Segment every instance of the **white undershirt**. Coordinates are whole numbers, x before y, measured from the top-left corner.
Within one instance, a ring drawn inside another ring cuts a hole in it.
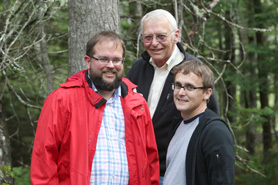
[[[159,68],[155,63],[151,57],[150,62],[149,60],[150,64],[154,66],[154,71],[155,69],[154,76],[150,89],[148,99],[148,104],[151,116],[152,118],[153,116],[159,101],[162,91],[164,84],[169,73],[174,66],[178,64],[182,61],[184,57],[183,52],[182,54],[176,45],[175,46],[174,51],[170,58],[168,60],[163,66]]]

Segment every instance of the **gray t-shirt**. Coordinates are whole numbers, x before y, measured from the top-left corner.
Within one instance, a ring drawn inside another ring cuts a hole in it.
[[[163,185],[186,185],[186,175],[185,163],[187,150],[190,139],[195,129],[199,123],[199,118],[197,115],[197,117],[189,122],[186,123],[185,124],[183,120],[175,132],[175,134],[171,140],[169,145],[168,147],[166,159],[166,170],[163,182]]]

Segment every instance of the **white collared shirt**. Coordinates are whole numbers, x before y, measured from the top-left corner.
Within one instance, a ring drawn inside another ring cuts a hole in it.
[[[159,68],[155,63],[151,57],[150,62],[149,60],[150,64],[154,66],[154,71],[155,69],[154,76],[150,89],[148,99],[148,104],[151,116],[152,118],[153,116],[159,101],[162,91],[164,84],[169,73],[174,66],[178,64],[182,61],[184,57],[183,52],[182,54],[176,45],[175,46],[174,51],[170,58],[168,60],[163,66]]]

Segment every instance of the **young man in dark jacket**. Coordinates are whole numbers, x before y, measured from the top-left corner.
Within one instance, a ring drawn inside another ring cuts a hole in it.
[[[141,21],[141,35],[146,51],[143,53],[141,58],[135,61],[127,76],[134,84],[138,85],[137,91],[142,94],[147,101],[150,109],[159,153],[160,167],[161,183],[162,183],[166,167],[165,163],[167,147],[167,141],[166,137],[170,128],[173,118],[180,115],[175,106],[172,97],[171,83],[173,83],[173,76],[170,72],[173,67],[185,61],[193,59],[200,61],[197,58],[192,56],[185,51],[181,43],[179,41],[179,30],[175,19],[169,12],[159,9],[150,12],[143,17]],[[220,112],[215,91],[210,99],[208,106],[209,108],[219,114]]]
[[[173,68],[174,79],[173,88],[173,96],[174,102],[177,108],[181,113],[182,119],[174,120],[172,126],[169,137],[170,142],[168,147],[166,161],[166,171],[163,184],[168,185],[234,185],[234,170],[235,165],[234,144],[232,135],[226,123],[216,114],[207,107],[207,102],[212,93],[214,81],[213,72],[204,64],[197,61],[191,60],[183,63]]]

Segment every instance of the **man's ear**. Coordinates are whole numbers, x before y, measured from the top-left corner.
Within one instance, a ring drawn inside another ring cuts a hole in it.
[[[207,101],[210,97],[212,93],[212,88],[209,88],[205,90],[204,95],[204,100],[206,100]]]
[[[86,62],[87,68],[88,69],[89,69],[90,57],[87,55],[84,56],[84,61]]]
[[[175,38],[174,41],[176,44],[179,40],[179,33],[180,33],[179,29],[177,29],[174,34],[175,34]]]

